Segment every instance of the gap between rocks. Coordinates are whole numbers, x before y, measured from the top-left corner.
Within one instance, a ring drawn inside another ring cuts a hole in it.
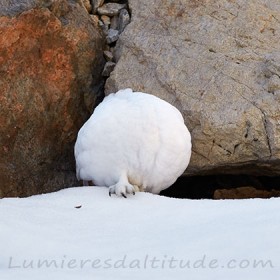
[[[128,0],[91,0],[90,4],[89,13],[92,13],[91,16],[94,21],[97,22],[103,33],[106,39],[106,44],[104,52],[104,57],[106,61],[102,75],[105,81],[110,75],[110,74],[114,69],[116,65],[116,61],[114,52],[116,44],[121,34],[129,23],[131,17],[129,9]],[[84,2],[89,2],[89,0],[84,0]]]
[[[81,0],[81,3],[90,15],[95,25],[99,27],[105,39],[106,43],[103,50],[103,55],[105,60],[105,64],[102,73],[102,81],[100,87],[94,91],[99,93],[96,99],[95,107],[101,102],[102,102],[105,96],[105,88],[106,81],[110,76],[116,65],[115,48],[120,35],[124,31],[126,27],[130,22],[131,18],[131,14],[129,6],[128,0]]]

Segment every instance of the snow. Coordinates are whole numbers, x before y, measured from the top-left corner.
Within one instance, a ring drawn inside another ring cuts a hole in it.
[[[223,201],[174,199],[148,193],[139,193],[126,199],[115,196],[109,197],[107,187],[79,187],[66,189],[55,193],[34,196],[27,198],[7,198],[0,200],[0,280],[81,279],[165,279],[218,280],[279,279],[280,268],[280,200],[276,198],[267,200],[256,199],[248,200],[227,200]]]
[[[135,192],[139,188],[152,193],[158,193],[162,190],[172,185],[188,166],[191,154],[191,137],[179,110],[164,100],[150,94],[139,92],[134,92],[130,89],[124,89],[106,97],[96,108],[93,114],[79,131],[75,147],[77,178],[86,181],[94,181],[94,185],[110,187],[109,191],[120,196]]]

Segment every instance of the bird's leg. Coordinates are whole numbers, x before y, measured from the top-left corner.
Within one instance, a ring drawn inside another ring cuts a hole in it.
[[[132,194],[135,195],[135,192],[139,190],[139,189],[129,183],[126,175],[122,175],[119,180],[116,184],[109,187],[109,194],[111,197],[111,194],[115,194],[118,196],[122,196],[126,199],[128,194]]]

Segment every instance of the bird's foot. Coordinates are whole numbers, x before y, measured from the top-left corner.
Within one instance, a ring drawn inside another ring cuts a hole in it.
[[[129,194],[131,194],[135,195],[135,192],[140,190],[139,189],[139,188],[128,183],[124,184],[125,183],[118,183],[109,187],[109,196],[111,196],[111,194],[116,194],[117,196],[121,196],[125,198],[127,198],[128,193]]]

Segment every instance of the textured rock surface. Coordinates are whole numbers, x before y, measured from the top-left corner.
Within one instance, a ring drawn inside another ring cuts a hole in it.
[[[279,52],[280,32],[280,6],[278,0],[258,0],[252,1],[238,0],[234,1],[216,0],[201,1],[187,0],[172,1],[152,0],[130,0],[129,5],[132,15],[131,22],[120,37],[116,49],[117,64],[106,84],[106,93],[115,92],[121,88],[130,87],[137,91],[149,92],[166,100],[177,107],[183,114],[193,138],[193,153],[191,162],[185,174],[240,173],[271,175],[280,173],[280,56]]]
[[[77,132],[89,114],[86,104],[91,108],[94,102],[95,89],[98,85],[104,62],[102,49],[104,41],[84,7],[72,1],[24,1],[20,4],[16,1],[1,1],[0,8],[0,102],[1,106],[0,115],[0,197],[7,196],[22,196],[51,191],[76,184],[73,150],[73,144],[76,138]]]

